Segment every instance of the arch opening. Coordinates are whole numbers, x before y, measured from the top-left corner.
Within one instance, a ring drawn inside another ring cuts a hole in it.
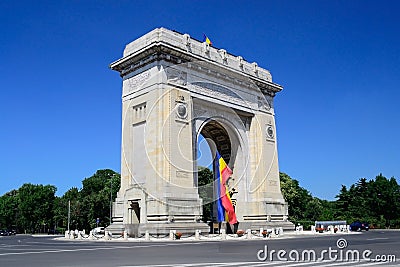
[[[215,180],[215,171],[214,163],[217,150],[230,168],[233,169],[237,151],[238,144],[235,144],[234,139],[230,135],[228,126],[216,120],[210,120],[204,124],[198,135],[197,150],[198,148],[197,159],[198,169],[197,182],[199,195],[203,202],[203,222],[209,222],[212,231],[214,231],[216,221],[216,207],[215,203],[218,198],[216,191],[217,182]],[[222,227],[219,223],[218,228]],[[231,232],[230,227],[228,231]]]
[[[205,139],[209,145],[213,157],[213,159],[217,150],[228,165],[229,165],[231,156],[231,150],[232,146],[229,135],[225,128],[218,122],[214,120],[211,120],[203,127],[200,133]]]

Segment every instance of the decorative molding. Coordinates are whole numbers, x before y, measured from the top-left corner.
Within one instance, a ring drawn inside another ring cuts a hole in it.
[[[135,90],[141,86],[149,79],[150,75],[150,71],[146,71],[132,77],[126,80],[129,88],[129,91],[127,92],[131,92]]]
[[[274,108],[273,100],[273,96],[268,95],[264,95],[265,98],[270,108]]]
[[[183,34],[183,41],[184,45],[189,46],[190,46],[191,42],[191,38],[189,34]]]
[[[258,64],[255,62],[252,63],[253,68],[253,72],[256,74],[258,74]]]
[[[188,178],[189,176],[189,172],[185,171],[176,170],[176,177],[179,178]]]
[[[167,82],[170,83],[181,85],[185,86],[187,83],[187,72],[182,71],[171,67],[167,67],[165,72],[167,76]]]
[[[218,51],[221,57],[223,62],[226,62],[227,60],[227,51],[225,49],[222,49],[218,50]]]
[[[196,106],[195,106],[193,110],[193,117],[196,118],[202,117],[202,115],[204,115],[207,111],[207,110],[200,108],[202,107]]]
[[[278,182],[276,181],[271,180],[270,182],[269,180],[269,185],[272,186],[277,186]],[[281,205],[282,205],[282,204],[281,203]]]
[[[243,87],[254,89],[258,88],[267,98],[268,95],[272,99],[282,88],[278,85],[261,79],[257,80],[252,79],[248,80],[241,78],[235,74],[227,72],[216,71],[203,63],[202,64],[198,64],[188,61],[189,59],[181,54],[179,56],[167,50],[159,51],[156,50],[152,53],[138,62],[130,61],[130,65],[126,61],[124,65],[126,67],[120,70],[121,76],[123,77],[136,70],[155,61],[160,61],[164,60],[178,65],[181,64],[187,64],[183,66],[189,70],[192,69],[206,74],[209,76],[215,77]],[[186,86],[188,74],[184,71],[170,67],[166,68],[167,82],[171,84],[182,86]],[[144,72],[142,77],[140,76],[136,79],[129,81],[129,86],[133,89],[143,84],[146,81],[141,81],[150,75],[146,72]],[[255,63],[252,70],[247,67],[245,73],[260,69]],[[239,57],[238,64],[243,67],[245,61]],[[225,56],[225,51],[221,53]]]
[[[203,42],[204,53],[209,54],[210,52],[210,47],[209,43],[205,42]]]
[[[263,95],[264,96],[259,96],[257,97],[258,101],[258,108],[262,110],[270,111],[270,110],[272,107],[272,98],[271,100],[270,98],[271,102]]]
[[[212,83],[208,82],[194,82],[189,84],[189,89],[190,91],[213,97],[221,100],[227,102],[229,102],[241,105],[250,108],[254,108],[254,103],[236,94],[231,90],[230,89],[217,84]]]
[[[242,122],[245,129],[248,130],[250,129],[251,119],[251,117],[245,116],[243,116],[239,115],[240,118]]]
[[[243,57],[239,56],[237,57],[238,61],[238,65],[240,69],[243,69],[243,63],[244,65],[243,61],[244,63]]]
[[[129,73],[138,69],[152,62],[164,60],[179,63],[202,61],[205,65],[224,68],[224,75],[227,75],[226,79],[230,79],[234,76],[240,75],[242,80],[250,79],[266,94],[270,92],[275,93],[282,90],[282,86],[273,82],[272,77],[269,71],[263,68],[259,67],[257,63],[251,63],[246,61],[240,56],[236,56],[229,53],[224,49],[218,49],[210,46],[205,42],[201,42],[191,38],[189,34],[182,34],[163,28],[158,28],[127,45],[124,51],[124,57],[110,64],[110,68],[120,72],[121,76],[125,76]]]

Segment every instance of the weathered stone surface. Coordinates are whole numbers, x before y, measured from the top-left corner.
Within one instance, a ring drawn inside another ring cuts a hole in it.
[[[273,82],[270,72],[260,67],[255,63],[248,63],[240,57],[229,54],[226,50],[214,48],[191,38],[186,34],[180,34],[160,27],[139,38],[126,46],[123,57],[110,65],[111,69],[118,71],[123,79],[122,104],[121,187],[113,207],[113,225],[109,227],[110,231],[119,231],[124,229],[132,236],[140,236],[147,232],[151,234],[168,234],[171,229],[194,234],[196,229],[206,233],[210,227],[201,221],[203,200],[199,197],[197,185],[197,139],[201,133],[205,138],[214,154],[217,149],[234,172],[227,187],[236,190],[232,197],[239,222],[249,229],[258,229],[262,226],[291,225],[287,220],[287,207],[280,190],[273,99],[276,93],[282,90],[281,86]]]

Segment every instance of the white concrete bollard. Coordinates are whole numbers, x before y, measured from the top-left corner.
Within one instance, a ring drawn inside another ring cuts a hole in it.
[[[175,235],[176,231],[174,230],[170,230],[169,238],[170,240],[174,240],[175,239]]]
[[[274,228],[272,228],[271,237],[276,237],[276,229]]]
[[[89,239],[93,240],[94,238],[95,240],[92,229],[89,233]]]
[[[251,229],[248,229],[246,230],[247,234],[247,239],[251,239],[252,237]]]
[[[195,240],[200,240],[200,230],[195,230]]]
[[[224,240],[226,239],[226,234],[225,229],[224,229],[219,230],[221,231],[221,239]]]
[[[312,225],[311,228],[311,232],[315,233],[316,232],[316,228],[315,225]]]
[[[150,240],[150,235],[148,230],[146,230],[145,233],[145,240],[148,241]]]
[[[105,234],[104,239],[107,240],[111,240],[112,239],[112,235],[109,231],[105,231]]]
[[[273,233],[273,229],[270,228],[269,230],[268,228],[266,229],[267,233],[267,237],[271,238]]]
[[[69,232],[67,231],[65,231],[65,239],[69,239]]]
[[[126,230],[123,231],[123,236],[124,240],[128,240],[128,234]]]

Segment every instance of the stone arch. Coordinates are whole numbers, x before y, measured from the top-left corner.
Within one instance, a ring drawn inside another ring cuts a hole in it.
[[[250,174],[249,163],[249,154],[248,125],[251,120],[251,114],[241,113],[234,109],[212,105],[198,99],[193,99],[194,113],[194,125],[193,129],[195,142],[194,147],[196,148],[194,152],[197,156],[197,144],[200,133],[205,138],[210,148],[213,159],[217,148],[228,165],[233,171],[232,178],[229,182],[229,187],[234,189],[236,193],[232,200],[243,203],[248,200],[248,194],[247,185]],[[194,184],[198,184],[198,176],[194,175]],[[198,163],[196,160],[194,167],[197,171]]]
[[[251,114],[240,113],[231,108],[228,108],[215,105],[210,105],[210,103],[197,99],[193,99],[194,119],[194,125],[193,130],[194,136],[193,140],[197,143],[199,136],[203,131],[207,132],[209,137],[213,137],[210,139],[215,139],[217,145],[222,156],[229,166],[233,167],[236,160],[237,152],[240,147],[242,151],[248,151],[248,137],[246,133],[248,129],[247,123],[251,120]],[[229,137],[229,141],[225,139],[216,140],[218,133],[222,133],[222,137]],[[212,131],[217,131],[217,133],[212,134]]]
[[[227,163],[229,166],[231,155],[233,154],[232,148],[232,144],[228,133],[224,127],[216,120],[208,120],[203,126],[199,133],[203,135],[209,146],[214,157],[215,151],[216,149]]]
[[[137,232],[141,234],[149,230],[152,234],[164,233],[178,229],[192,234],[195,229],[205,231],[209,227],[200,221],[202,201],[199,196],[197,185],[197,143],[199,134],[203,132],[209,140],[212,149],[218,149],[233,171],[232,179],[237,190],[237,217],[243,229],[257,229],[268,226],[272,227],[281,226],[292,228],[292,224],[287,221],[287,207],[280,190],[273,100],[276,93],[282,90],[282,86],[273,82],[269,71],[259,67],[256,63],[250,63],[225,51],[210,47],[204,49],[204,44],[185,35],[162,28],[154,30],[126,46],[123,57],[110,65],[111,69],[118,71],[123,79],[122,98],[122,111],[127,124],[123,123],[122,134],[121,186],[113,210],[113,223],[108,229],[113,232],[120,233],[122,229],[135,225],[127,214],[130,208],[140,216]]]

